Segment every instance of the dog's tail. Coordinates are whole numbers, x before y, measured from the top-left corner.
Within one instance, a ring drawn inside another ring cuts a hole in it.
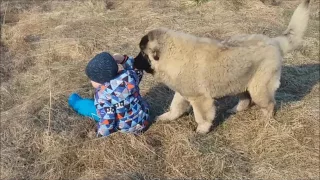
[[[283,53],[284,54],[285,54],[295,49],[299,46],[301,42],[307,27],[309,18],[309,8],[310,0],[303,0],[303,2],[297,7],[292,16],[289,24],[286,30],[282,35],[275,38],[273,38],[279,45]]]

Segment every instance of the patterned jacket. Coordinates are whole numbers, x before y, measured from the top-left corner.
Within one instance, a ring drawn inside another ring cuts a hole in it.
[[[143,75],[143,71],[138,70],[134,70],[133,63],[135,58],[131,57],[127,57],[127,61],[123,64],[124,70],[120,72],[118,76],[109,82],[107,82],[96,89],[94,98],[95,100],[95,104],[100,120],[98,124],[98,129],[97,136],[107,136],[112,133],[117,131],[135,133],[139,133],[147,127],[149,123],[149,106],[145,100],[141,97],[138,86]]]

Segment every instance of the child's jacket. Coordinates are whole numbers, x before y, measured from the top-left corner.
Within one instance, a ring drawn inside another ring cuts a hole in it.
[[[113,132],[117,131],[126,132],[137,133],[146,128],[149,123],[149,107],[146,101],[141,97],[138,86],[143,75],[143,71],[134,70],[133,64],[134,58],[130,56],[123,65],[124,69],[116,78],[108,82],[96,89],[95,96],[94,95],[96,109],[98,114],[100,118],[98,125],[98,129],[97,136],[106,136]]]

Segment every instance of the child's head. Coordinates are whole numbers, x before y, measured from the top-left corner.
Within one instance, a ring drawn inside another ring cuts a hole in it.
[[[96,55],[88,64],[85,70],[86,74],[89,78],[92,81],[98,83],[103,84],[106,82],[108,82],[116,77],[118,73],[118,66],[116,62],[112,56],[108,53],[107,52],[103,52],[101,53]]]

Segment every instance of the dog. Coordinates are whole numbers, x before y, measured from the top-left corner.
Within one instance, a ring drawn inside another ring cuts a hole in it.
[[[142,37],[139,46],[142,60],[141,64],[161,82],[165,84],[175,92],[169,111],[157,117],[157,120],[173,120],[178,118],[186,112],[192,106],[194,113],[195,119],[198,125],[196,131],[203,134],[209,132],[215,117],[215,107],[212,99],[230,95],[235,95],[239,97],[239,103],[228,112],[235,112],[246,110],[251,103],[254,103],[260,107],[265,117],[270,118],[274,118],[275,98],[275,92],[279,88],[280,84],[281,69],[283,56],[287,53],[299,47],[308,24],[310,0],[304,0],[296,9],[286,30],[283,34],[277,37],[273,38],[261,34],[247,35],[236,35],[222,41],[209,38],[197,37],[193,35],[164,28],[160,28],[152,30]]]

